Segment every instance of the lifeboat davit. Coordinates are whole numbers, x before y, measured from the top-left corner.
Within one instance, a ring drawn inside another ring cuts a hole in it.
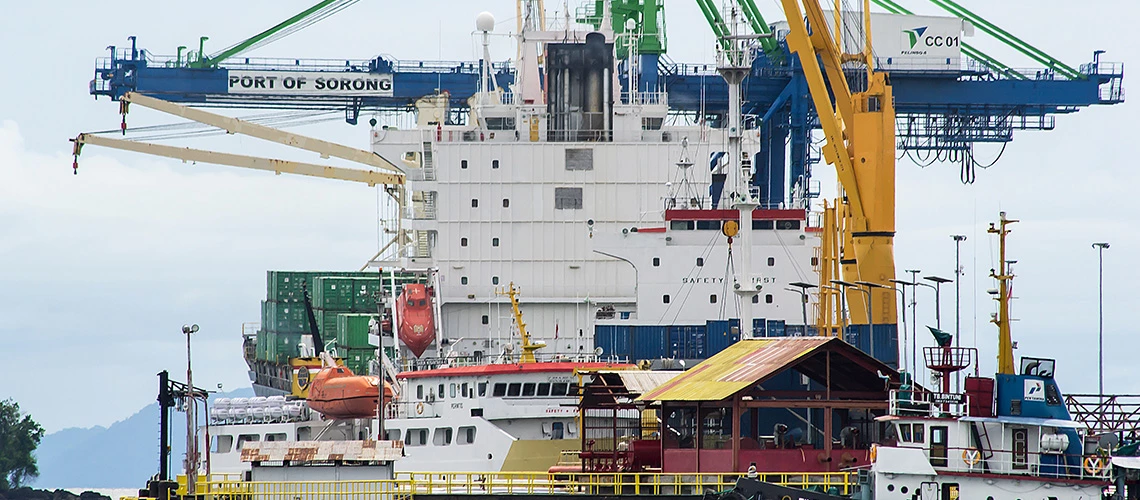
[[[432,303],[426,284],[407,284],[403,286],[403,291],[396,302],[398,324],[398,337],[412,352],[416,357],[420,357],[435,339],[435,328]]]
[[[309,392],[308,403],[310,408],[328,418],[340,420],[347,419],[376,417],[379,379],[375,376],[365,376],[355,375],[348,367],[336,366],[323,368],[312,379]],[[385,382],[384,387],[385,403],[390,402],[393,396],[391,385]]]

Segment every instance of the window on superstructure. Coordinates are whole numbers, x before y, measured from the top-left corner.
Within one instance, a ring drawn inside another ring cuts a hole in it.
[[[492,392],[493,397],[502,397],[506,395],[507,391],[507,384],[503,383],[496,383],[493,387],[493,394]],[[485,383],[481,385],[485,388]]]
[[[468,238],[464,237],[460,240],[461,247],[467,247],[468,245]]]
[[[553,422],[551,425],[551,439],[554,440],[564,439],[564,426],[563,422]]]
[[[653,267],[659,267],[660,265],[660,259],[659,257],[655,257],[652,259],[652,263]]]
[[[467,169],[468,167],[468,160],[464,160],[466,159],[462,160],[461,161],[461,169]]]
[[[933,426],[931,430],[930,465],[938,467],[946,467],[948,463],[948,426]],[[1016,430],[1015,432],[1015,447],[1014,468],[1017,468],[1016,445]]]
[[[773,221],[769,220],[756,220],[754,219],[752,223],[752,230],[770,230],[774,228]]]
[[[520,395],[521,391],[521,383],[512,383],[508,385],[507,396],[510,397],[516,397]]]
[[[565,150],[565,160],[566,170],[575,171],[593,170],[593,149],[579,149],[569,148]]]
[[[422,384],[418,385],[417,386],[417,399],[422,400],[424,399],[424,389]]]
[[[771,267],[775,266],[775,258],[773,257],[769,257],[767,260],[767,264],[770,268]]]
[[[537,385],[536,396],[549,396],[550,392],[551,384],[549,383],[540,383]]]
[[[461,386],[460,392],[461,396],[465,398],[469,397],[469,387],[468,383],[462,383]]]
[[[494,169],[498,169],[500,165],[500,164],[499,160],[495,159],[496,160],[492,160],[492,163],[491,168]]]
[[[694,221],[678,220],[670,221],[670,230],[693,230],[695,226]]]
[[[453,436],[453,430],[450,428],[436,428],[434,432],[433,444],[437,446],[445,446],[451,444]]]
[[[1012,433],[1013,446],[1012,469],[1028,469],[1028,430],[1024,428],[1015,428]],[[934,432],[941,428],[932,426],[932,444],[935,443]]]
[[[471,444],[475,441],[476,429],[474,426],[464,426],[458,428],[458,433],[456,437],[456,444],[463,445]]]
[[[516,130],[516,121],[515,117],[488,117],[486,120],[488,130]]]
[[[478,386],[478,394],[481,398],[486,396],[486,391],[488,383],[484,382],[479,382],[477,388]]]
[[[219,436],[215,436],[213,449],[212,452],[217,453],[227,453],[231,451],[233,444],[233,435],[221,435]]]
[[[751,299],[753,304],[758,304],[759,302],[759,295],[753,295]]]
[[[428,439],[428,430],[422,428],[420,429],[408,429],[406,433],[405,444],[407,446],[422,446],[426,444]]]
[[[659,130],[662,128],[664,119],[660,117],[642,117],[642,130]]]
[[[696,222],[696,230],[720,230],[722,222],[718,220],[704,220]]]
[[[492,238],[492,246],[494,247],[498,247],[500,243],[500,239],[496,237]]]
[[[814,266],[818,266],[819,264],[819,258],[814,256],[811,259],[811,265]]]
[[[710,303],[714,304],[717,303],[717,295],[715,294],[711,294],[710,297]]]
[[[535,383],[524,383],[522,390],[522,396],[535,396]]]
[[[776,230],[796,230],[800,229],[800,221],[794,220],[780,220],[776,222]]]
[[[401,434],[401,429],[385,428],[386,439],[394,441],[399,441]]]
[[[505,198],[502,200],[502,204],[503,208],[509,208],[510,203],[509,200],[510,199]]]
[[[493,276],[492,279],[492,284],[494,285],[498,285],[499,283],[499,277],[497,276]]]
[[[441,383],[439,384],[438,385],[438,392],[437,390],[438,397],[442,399],[445,395],[445,384]]]
[[[462,285],[467,285],[468,283],[468,277],[464,276],[460,279]]]
[[[270,433],[265,436],[265,441],[287,441],[287,433]]]
[[[662,296],[662,299],[663,303],[667,304],[670,303],[670,295],[666,294]]]
[[[913,442],[912,429],[911,424],[906,423],[898,424],[899,434],[899,440],[903,442]]]
[[[579,187],[555,187],[555,209],[582,209],[583,205],[583,189]]]
[[[487,315],[482,315],[481,319],[481,323],[484,325],[488,325],[489,323],[489,316]]]
[[[700,257],[699,256],[696,260],[696,263],[697,267],[703,267],[704,265],[704,258]]]
[[[471,202],[471,207],[474,208],[478,208],[478,199],[472,199]]]
[[[774,299],[773,295],[771,294],[766,294],[765,297],[765,302],[769,304],[773,303]]]
[[[925,437],[924,424],[915,423],[917,424],[913,424],[913,436],[914,442],[919,443],[925,443]]]
[[[568,384],[564,383],[554,383],[551,388],[551,396],[566,396],[568,393]]]
[[[457,388],[456,384],[452,383],[449,386],[449,393],[451,398],[456,398],[457,396]]]

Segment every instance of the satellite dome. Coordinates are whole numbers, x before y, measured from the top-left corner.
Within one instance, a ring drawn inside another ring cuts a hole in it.
[[[494,16],[490,13],[485,11],[480,13],[476,17],[476,28],[478,31],[489,32],[494,30],[495,21]]]

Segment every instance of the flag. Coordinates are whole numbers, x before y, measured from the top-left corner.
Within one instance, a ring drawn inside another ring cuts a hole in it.
[[[556,325],[554,335],[554,339],[557,339],[558,337],[559,326],[556,322]]]
[[[949,347],[952,343],[953,339],[953,335],[933,327],[927,326],[927,327],[935,338],[937,344],[941,347]]]

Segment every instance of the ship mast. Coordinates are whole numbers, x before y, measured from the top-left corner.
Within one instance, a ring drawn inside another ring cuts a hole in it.
[[[999,273],[992,269],[990,275],[999,282],[998,294],[999,310],[991,321],[999,327],[998,360],[998,374],[1014,374],[1014,360],[1009,311],[1011,283],[1014,276],[1010,267],[1011,262],[1006,260],[1006,237],[1010,232],[1006,225],[1018,222],[1018,220],[1007,219],[1004,211],[999,213],[1000,219],[997,227],[993,222],[986,232],[999,235]]]
[[[734,285],[734,291],[739,299],[741,338],[754,338],[752,300],[760,291],[751,274],[752,234],[752,215],[758,204],[752,194],[750,167],[746,166],[742,156],[742,119],[741,84],[751,70],[752,57],[750,41],[758,35],[738,35],[737,10],[732,10],[732,30],[718,50],[718,71],[728,85],[729,104],[728,115],[728,135],[730,162],[730,173],[733,207],[739,211],[740,263]]]
[[[526,324],[524,323],[518,300],[518,290],[511,281],[507,290],[500,289],[496,290],[496,295],[501,295],[508,296],[511,302],[513,315],[517,326],[519,330],[522,344],[520,358],[520,363],[533,363],[537,362],[535,351],[546,346],[543,342],[535,343],[531,343],[530,336],[526,329]]]

